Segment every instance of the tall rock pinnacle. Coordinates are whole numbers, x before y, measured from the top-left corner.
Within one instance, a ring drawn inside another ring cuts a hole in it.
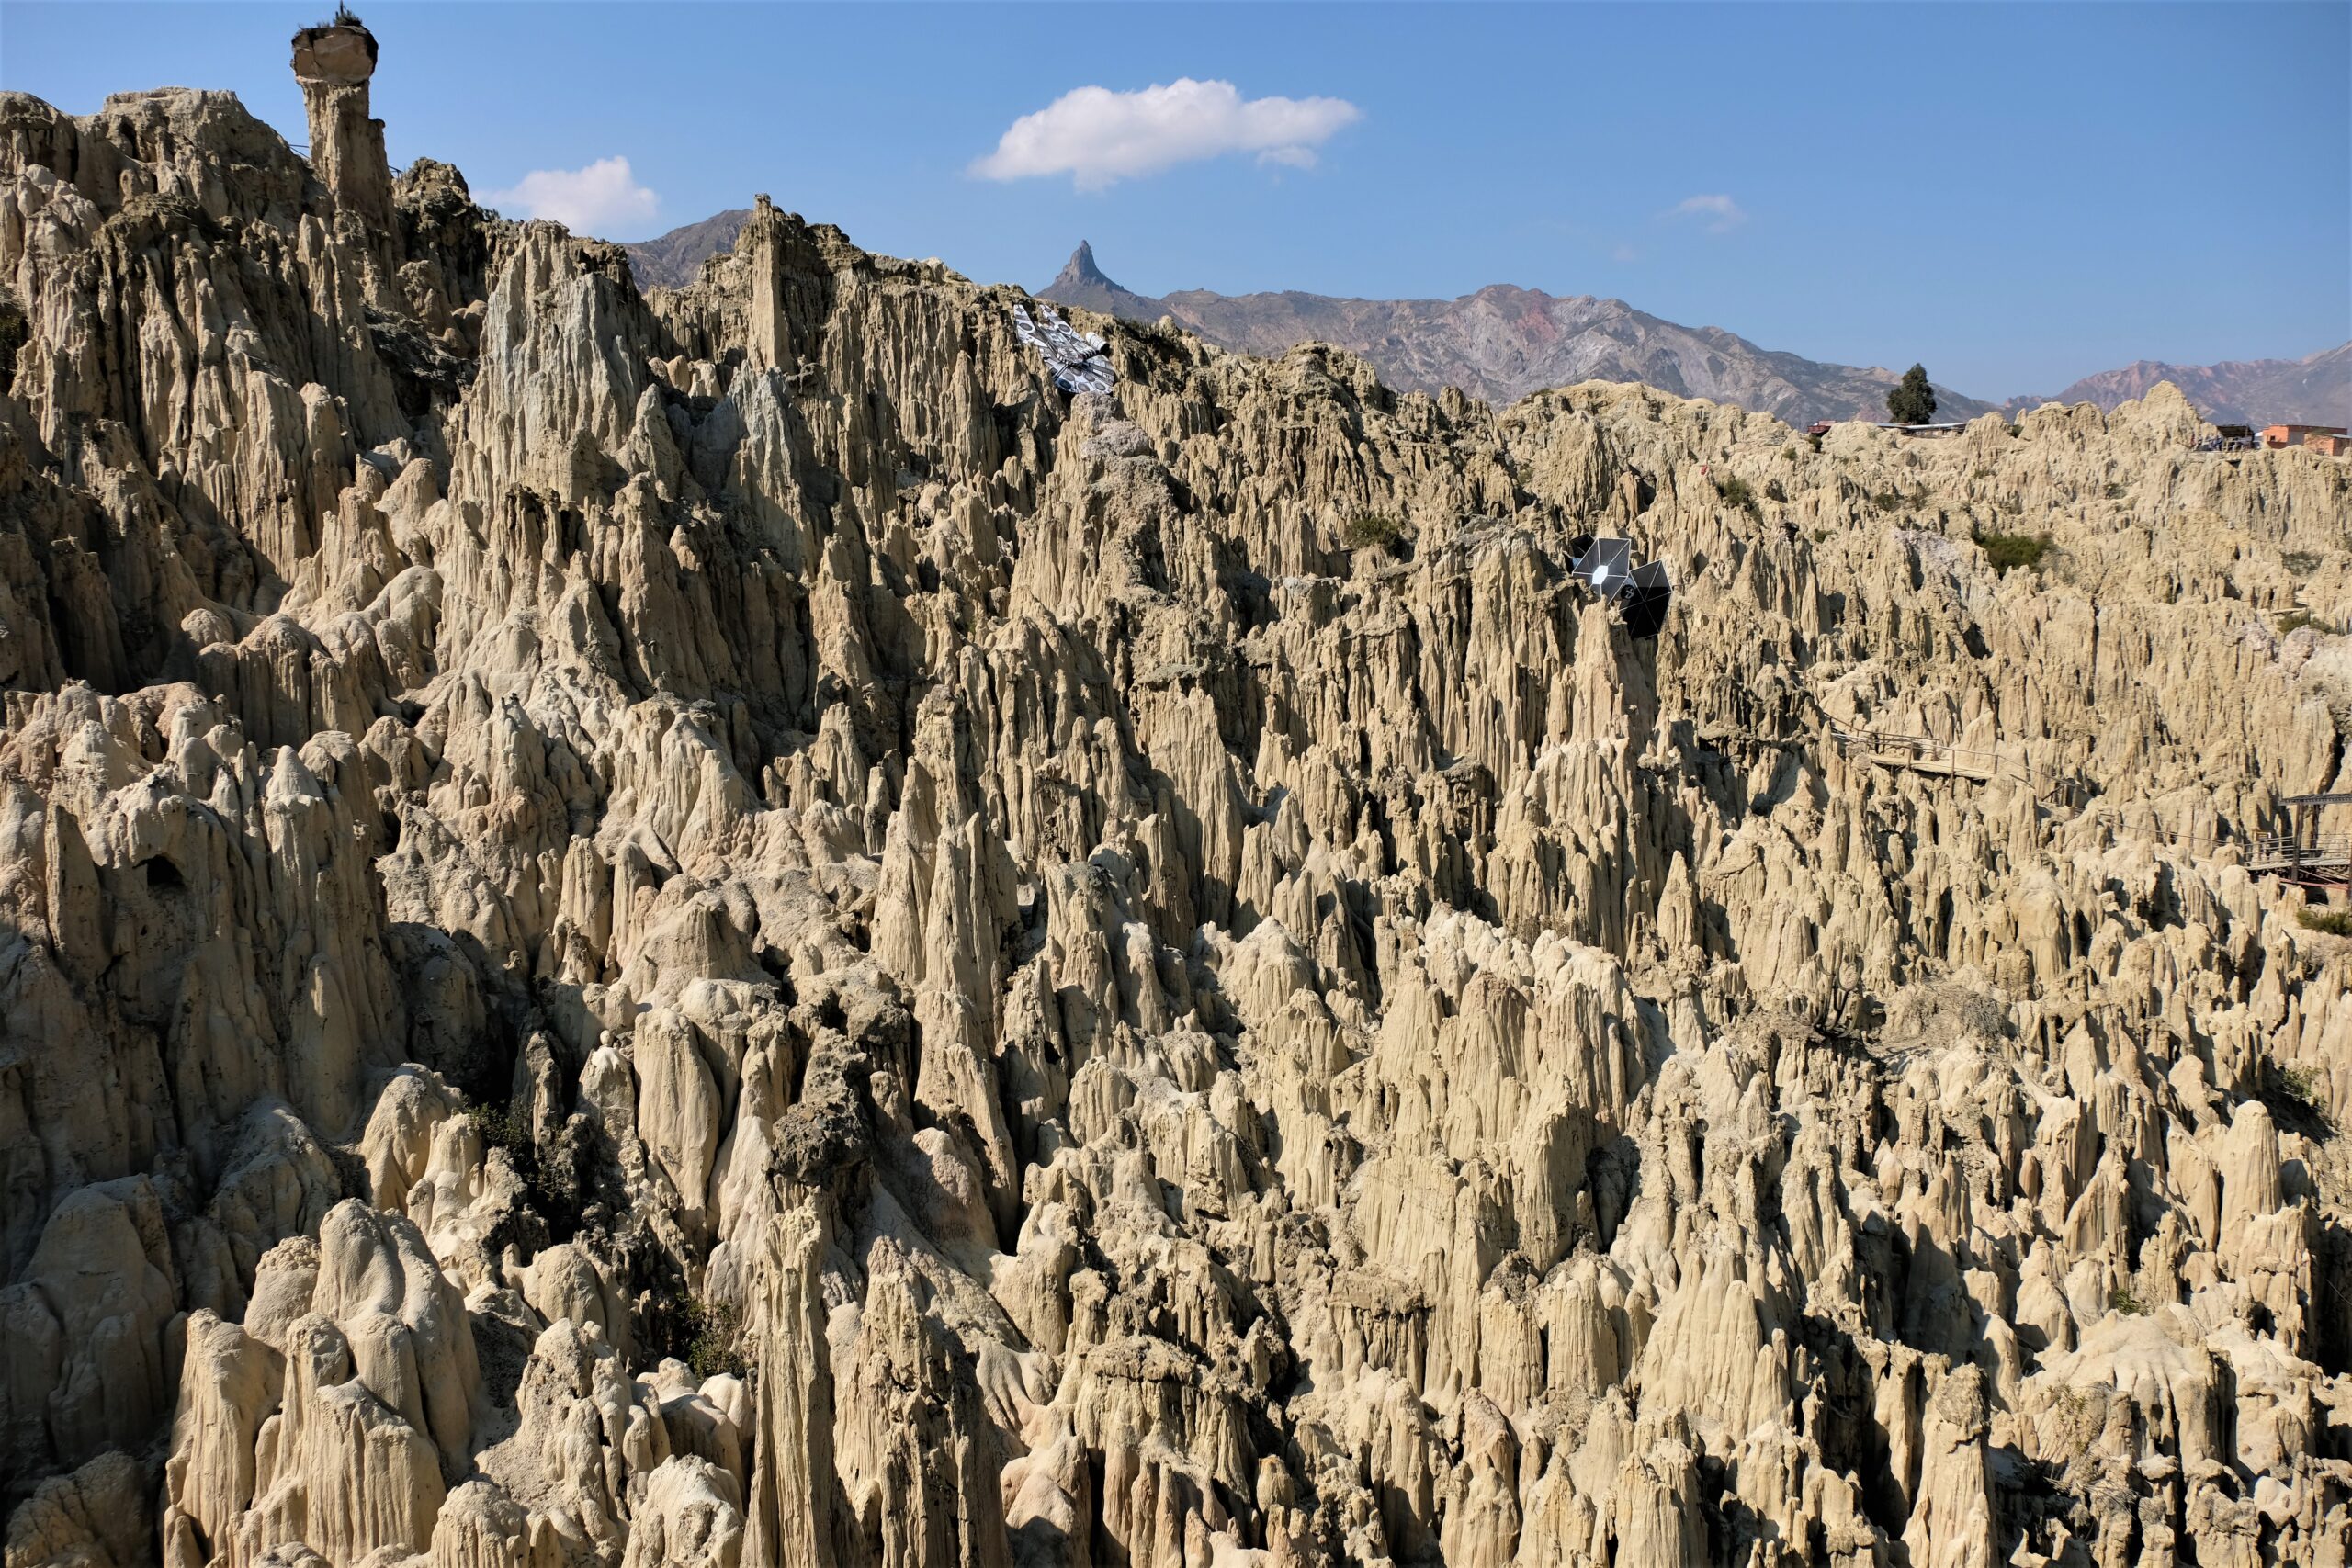
[[[1099,269],[1090,242],[1082,241],[1048,288],[1091,286],[1114,288],[1119,287]]]
[[[351,213],[378,232],[389,231],[391,220],[390,177],[381,121],[369,118],[369,81],[378,62],[378,45],[371,33],[345,10],[339,10],[334,23],[300,30],[293,38],[291,66],[303,90],[309,128],[311,164],[340,209]]]
[[[1082,241],[1057,275],[1039,294],[1062,305],[1071,305],[1133,321],[1152,321],[1169,312],[1164,301],[1134,293],[1105,275],[1097,265],[1091,243]]]

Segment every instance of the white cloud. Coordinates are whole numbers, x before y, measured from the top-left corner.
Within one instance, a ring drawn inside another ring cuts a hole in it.
[[[1261,152],[1257,161],[1261,164],[1275,164],[1307,169],[1313,168],[1317,162],[1316,153],[1309,148],[1300,144],[1269,149]]]
[[[1079,190],[1101,190],[1119,179],[1154,174],[1180,164],[1237,152],[1256,152],[1261,162],[1305,168],[1315,164],[1314,148],[1362,116],[1359,108],[1345,100],[1327,97],[1245,99],[1231,82],[1185,79],[1136,91],[1116,92],[1094,85],[1072,90],[1044,109],[1020,118],[1005,131],[994,152],[971,164],[971,173],[995,181],[1070,174]]]
[[[1730,196],[1719,194],[1702,194],[1687,197],[1665,215],[1669,218],[1696,217],[1705,219],[1708,231],[1716,234],[1725,233],[1745,222],[1748,216]]]
[[[489,193],[486,200],[495,208],[518,211],[523,217],[553,220],[574,231],[601,237],[608,231],[625,231],[653,220],[661,205],[656,192],[636,182],[627,157],[615,156],[598,160],[578,170],[540,170],[528,173],[511,188]]]

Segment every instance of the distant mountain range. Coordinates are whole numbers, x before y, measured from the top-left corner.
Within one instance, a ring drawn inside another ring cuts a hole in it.
[[[1082,242],[1057,276],[1038,293],[1057,302],[1146,323],[1166,315],[1215,344],[1253,354],[1278,355],[1304,340],[1330,343],[1363,355],[1398,389],[1434,392],[1450,384],[1500,406],[1537,389],[1595,379],[1634,382],[1767,412],[1800,427],[1819,419],[1884,418],[1884,395],[1899,378],[1897,370],[1836,365],[1766,349],[1719,327],[1682,327],[1617,300],[1493,285],[1455,299],[1367,300],[1292,291],[1229,296],[1198,288],[1153,297],[1125,288],[1102,271],[1090,244]],[[2216,423],[2352,423],[2352,343],[2298,361],[2261,359],[2188,367],[2149,361],[2085,378],[2054,396],[1988,402],[1938,386],[1939,418],[1965,419],[1994,410],[2088,400],[2107,409],[2142,395],[2158,380],[2172,380]],[[627,248],[641,287],[689,284],[705,258],[730,246],[750,211],[735,209]]]
[[[2078,379],[2051,400],[2019,400],[2023,407],[2048,400],[2070,403],[2088,400],[2105,408],[2140,397],[2159,381],[2174,382],[2211,423],[2260,425],[2277,423],[2352,425],[2352,342],[2300,360],[2229,361],[2209,366],[2183,366],[2148,360]]]
[[[1900,372],[1822,363],[1766,350],[1723,329],[1680,327],[1615,299],[1553,295],[1499,284],[1453,300],[1367,300],[1289,292],[1229,296],[1191,289],[1156,299],[1126,290],[1100,271],[1090,245],[1082,243],[1057,276],[1039,293],[1046,298],[1134,320],[1155,321],[1164,314],[1222,347],[1275,355],[1300,341],[1326,341],[1363,355],[1396,389],[1433,393],[1451,384],[1500,406],[1536,390],[1593,379],[1645,383],[1668,392],[1735,404],[1801,425],[1817,419],[1884,418],[1886,394]],[[1939,417],[1966,419],[1995,407],[1939,386]]]

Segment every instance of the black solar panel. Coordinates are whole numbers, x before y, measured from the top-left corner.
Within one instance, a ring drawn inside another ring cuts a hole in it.
[[[1630,637],[1635,639],[1655,637],[1661,628],[1672,597],[1672,588],[1665,563],[1653,560],[1634,570],[1619,601],[1622,617]]]

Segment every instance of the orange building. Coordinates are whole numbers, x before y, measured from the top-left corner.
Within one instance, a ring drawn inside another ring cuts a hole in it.
[[[2330,457],[2342,457],[2352,456],[2352,435],[2344,434],[2314,434],[2306,436],[2301,445]]]
[[[2308,445],[2312,436],[2343,436],[2347,433],[2344,427],[2281,423],[2266,427],[2261,434],[2264,446],[2276,448],[2297,445]]]

